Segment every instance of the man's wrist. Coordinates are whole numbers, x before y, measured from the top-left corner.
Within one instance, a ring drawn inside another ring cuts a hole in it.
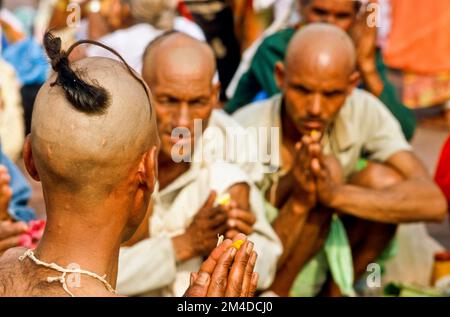
[[[177,262],[182,262],[190,259],[190,258],[194,257],[194,250],[193,250],[191,245],[188,241],[188,237],[186,233],[183,234],[172,238],[172,242],[174,249]]]
[[[291,196],[292,207],[292,211],[297,214],[301,214],[302,213],[307,212],[314,207],[315,203],[315,200],[313,195],[309,193],[304,192],[300,190],[296,189],[297,190],[294,190]]]
[[[380,96],[384,88],[384,84],[377,71],[376,66],[374,63],[366,63],[359,66],[360,70],[362,74],[362,78],[365,85],[370,92],[376,96]]]
[[[343,206],[345,203],[346,195],[345,193],[346,189],[346,185],[342,185],[338,186],[333,189],[333,193],[329,202],[325,204],[323,204],[327,207],[338,210],[341,210]]]

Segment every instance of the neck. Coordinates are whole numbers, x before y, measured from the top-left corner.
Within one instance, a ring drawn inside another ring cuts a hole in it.
[[[106,275],[106,281],[115,288],[117,275],[119,250],[125,225],[121,217],[123,208],[131,208],[130,204],[126,205],[119,202],[104,202],[97,205],[90,205],[82,201],[77,201],[70,197],[55,199],[49,198],[44,192],[47,215],[47,222],[43,237],[35,253],[40,260],[49,263],[53,262],[64,268],[77,264],[77,268],[91,272],[101,276]],[[104,287],[102,283],[90,277],[81,275],[82,287]],[[56,201],[70,202],[62,204]]]
[[[190,163],[186,162],[182,162],[178,163],[174,162],[171,158],[167,158],[161,151],[158,158],[158,177],[160,189],[163,189],[184,173],[190,168]]]

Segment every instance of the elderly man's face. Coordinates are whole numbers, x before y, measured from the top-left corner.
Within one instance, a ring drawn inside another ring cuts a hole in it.
[[[317,22],[328,23],[333,24],[347,32],[349,31],[355,20],[356,16],[355,1],[353,0],[311,0],[311,3],[307,7],[302,9],[302,13],[307,23],[312,23]]]
[[[194,120],[199,119],[202,123],[202,130],[206,129],[210,115],[217,101],[218,86],[213,84],[210,75],[203,73],[200,69],[186,73],[174,67],[167,65],[167,67],[160,67],[155,72],[153,80],[144,77],[148,84],[154,96],[157,119],[158,129],[161,140],[161,151],[164,156],[171,157],[172,148],[174,144],[183,145],[183,149],[194,149]],[[176,128],[184,128],[190,131],[190,138],[172,138],[172,131]],[[192,153],[178,153],[184,157]],[[190,146],[184,146],[188,142]]]
[[[339,111],[344,104],[347,96],[353,88],[354,82],[348,72],[344,71],[338,67],[332,66],[325,68],[316,67],[313,63],[304,63],[296,67],[286,68],[283,74],[277,74],[282,77],[282,84],[281,88],[284,96],[284,104],[286,113],[295,125],[297,130],[302,134],[310,134],[314,130],[319,131],[323,133],[337,115]]]

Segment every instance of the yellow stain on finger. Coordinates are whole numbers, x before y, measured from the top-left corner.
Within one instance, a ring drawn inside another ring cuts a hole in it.
[[[318,135],[320,133],[316,130],[312,130],[310,134],[310,136],[314,138],[314,137]]]
[[[242,240],[236,240],[236,241],[232,243],[231,247],[233,247],[238,250],[239,250],[242,245],[243,245],[244,241]]]

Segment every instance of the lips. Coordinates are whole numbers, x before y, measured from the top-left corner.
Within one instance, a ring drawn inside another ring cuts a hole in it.
[[[306,128],[310,130],[322,130],[324,125],[322,122],[318,121],[305,121],[301,124]]]

